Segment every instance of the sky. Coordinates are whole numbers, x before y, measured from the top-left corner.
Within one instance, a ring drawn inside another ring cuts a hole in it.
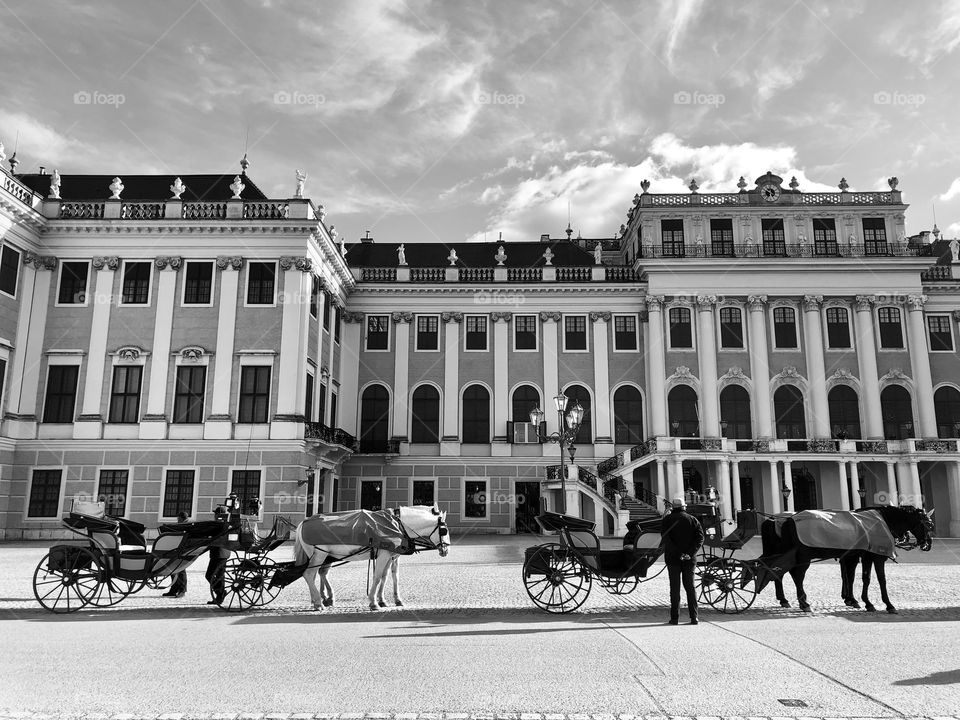
[[[269,197],[291,197],[297,168],[308,174],[304,194],[326,207],[327,218],[350,243],[367,233],[382,242],[518,241],[561,236],[568,223],[585,238],[613,238],[644,178],[652,181],[651,192],[683,192],[693,178],[704,192],[734,192],[740,175],[752,182],[769,169],[786,180],[795,175],[803,191],[834,190],[843,176],[853,190],[887,190],[887,177],[898,176],[908,209],[908,235],[939,225],[948,237],[960,235],[960,47],[960,2],[810,2],[636,2],[512,2],[508,0],[337,0],[319,3],[272,0],[170,0],[163,2],[0,0],[0,23],[3,27],[0,132],[8,157],[16,146],[20,172],[128,174],[238,173],[240,157],[249,153],[249,175]]]

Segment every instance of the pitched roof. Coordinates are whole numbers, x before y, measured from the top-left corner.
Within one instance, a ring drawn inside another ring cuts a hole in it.
[[[181,180],[187,188],[181,196],[183,201],[226,201],[234,195],[229,188],[236,173],[225,174],[180,175]],[[120,197],[125,200],[147,201],[161,201],[173,197],[170,188],[177,176],[167,175],[121,175],[124,188]],[[109,188],[114,176],[108,175],[61,175],[60,197],[64,200],[100,200],[109,198],[111,194]],[[45,198],[49,195],[51,174],[21,174],[16,176],[19,181]],[[246,174],[240,174],[241,179],[245,186],[240,198],[250,200],[266,200],[266,196]]]
[[[405,257],[408,267],[441,267],[450,265],[448,257],[452,248],[457,251],[457,267],[490,267],[498,265],[495,257],[501,244],[507,257],[504,263],[504,267],[543,267],[546,262],[543,254],[549,246],[553,253],[552,266],[588,266],[594,264],[593,254],[565,240],[548,242],[526,241],[522,242],[452,243],[405,243]],[[362,242],[346,247],[346,264],[356,267],[398,267],[398,248],[401,243],[366,243]]]

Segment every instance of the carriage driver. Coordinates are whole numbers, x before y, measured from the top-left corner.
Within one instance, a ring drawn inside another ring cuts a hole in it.
[[[704,540],[704,533],[700,522],[693,516],[686,512],[686,500],[681,496],[673,499],[671,512],[663,518],[661,526],[662,543],[665,563],[668,571],[671,603],[669,624],[677,625],[679,618],[680,588],[681,580],[685,591],[691,625],[698,625],[698,614],[696,594],[694,583],[694,571],[697,553]]]

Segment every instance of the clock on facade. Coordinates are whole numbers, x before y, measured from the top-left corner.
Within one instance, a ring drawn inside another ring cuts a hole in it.
[[[779,199],[781,194],[781,190],[779,186],[771,183],[767,183],[760,187],[760,194],[763,199],[769,202],[773,202]]]

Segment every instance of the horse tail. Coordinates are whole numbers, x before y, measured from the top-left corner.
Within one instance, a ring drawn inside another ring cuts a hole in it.
[[[294,552],[294,561],[297,566],[306,565],[309,561],[309,557],[300,539],[299,530],[300,530],[299,525],[293,534]]]

